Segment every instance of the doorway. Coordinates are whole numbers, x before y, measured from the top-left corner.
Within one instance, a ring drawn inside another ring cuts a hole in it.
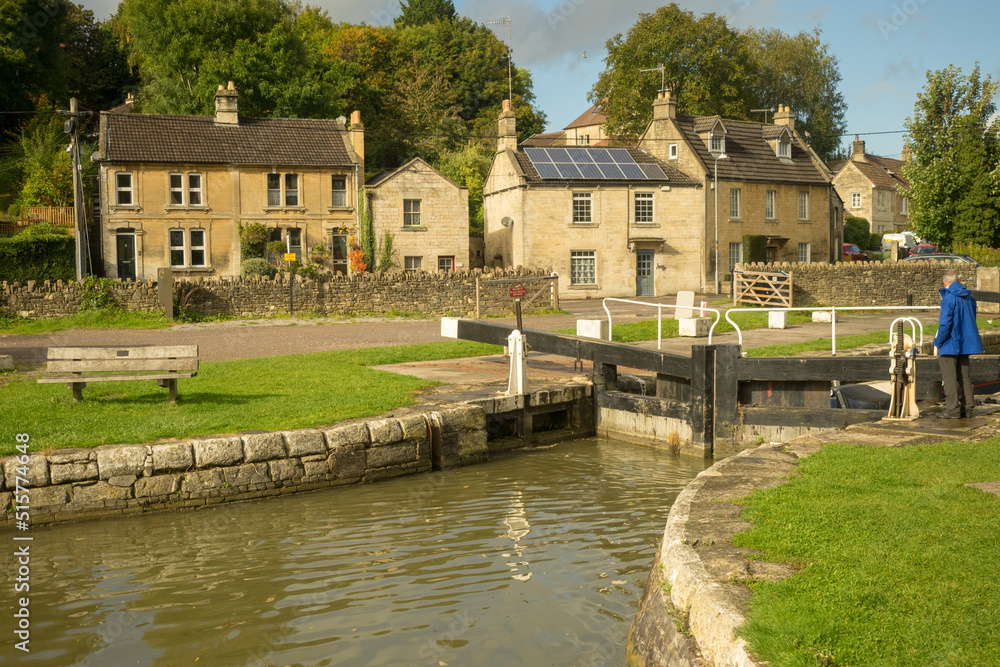
[[[135,234],[130,230],[126,232],[120,231],[116,234],[117,260],[117,275],[119,279],[136,281],[136,257]]]
[[[650,250],[638,250],[636,253],[636,291],[637,296],[655,296],[654,280],[653,275],[654,255],[654,251]]]

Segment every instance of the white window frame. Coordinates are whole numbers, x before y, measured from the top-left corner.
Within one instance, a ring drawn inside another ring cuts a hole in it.
[[[809,195],[808,191],[799,191],[799,220],[802,221],[809,219],[808,203]]]
[[[862,208],[862,194],[858,192],[855,192],[851,194],[852,199],[851,208],[855,210]]]
[[[203,228],[192,228],[187,230],[186,241],[188,247],[187,252],[188,265],[193,268],[203,268],[208,266],[207,235],[207,230]],[[195,253],[199,251],[203,254],[201,263],[195,263]],[[196,233],[201,235],[201,243],[196,245],[195,240]]]
[[[741,188],[730,188],[730,219],[740,219],[741,207]]]
[[[188,206],[199,207],[204,205],[204,182],[203,175],[199,172],[188,172],[186,175],[187,186],[186,193]],[[192,179],[197,179],[197,186],[193,185]]]
[[[438,256],[438,271],[453,272],[456,270],[456,265],[455,256]]]
[[[422,200],[411,198],[403,200],[403,227],[422,227]]]
[[[678,144],[674,143],[675,144],[669,144],[668,155],[669,159],[678,159]]]
[[[170,172],[168,175],[168,206],[183,207],[186,201],[184,191],[184,174],[181,172]],[[176,178],[178,182],[175,186],[174,182]],[[176,195],[177,201],[174,201]]]
[[[411,271],[417,271],[422,270],[422,256],[404,256],[404,270]]]
[[[731,275],[737,263],[742,263],[743,251],[743,242],[729,242],[729,271]],[[736,256],[734,257],[734,251]]]
[[[634,222],[637,224],[651,224],[655,223],[655,218],[654,193],[648,192],[634,192]],[[640,201],[642,204],[644,219],[640,219]]]
[[[713,133],[710,135],[709,150],[713,155],[725,153],[725,136]]]
[[[347,177],[335,174],[331,176],[331,208],[348,208],[347,185]],[[343,184],[342,188],[337,188],[338,182]],[[338,203],[338,197],[343,200]]]
[[[283,194],[284,207],[299,207],[301,200],[299,175],[296,173],[285,173],[283,180],[284,189]],[[290,197],[294,197],[295,201],[290,201]]]
[[[577,145],[586,146],[590,145],[590,134],[586,135],[578,135],[577,140]]]
[[[588,224],[593,222],[593,200],[591,192],[572,192],[572,199],[571,219],[574,224]]]
[[[765,196],[765,219],[770,220],[776,220],[775,210],[776,190],[767,190]]]
[[[185,228],[181,227],[172,227],[167,230],[168,238],[167,244],[168,254],[168,265],[172,268],[180,269],[197,268],[205,268],[209,266],[208,245],[208,230],[202,227]],[[193,262],[194,254],[198,251],[202,252],[202,263]],[[181,263],[174,263],[174,252],[181,252]],[[179,233],[181,242],[179,245],[175,244],[173,237],[174,233]],[[196,245],[194,241],[196,233],[201,236],[201,243]]]
[[[185,229],[181,228],[170,228],[168,231],[168,263],[171,268],[188,268],[187,260],[188,256],[187,249],[187,234]],[[180,245],[175,244],[174,239],[175,233],[179,233],[180,237]],[[174,261],[174,252],[180,252],[180,263]]]
[[[134,176],[133,172],[127,171],[121,171],[114,174],[115,192],[115,198],[116,206],[120,206],[135,207]],[[128,179],[128,186],[122,186],[119,182],[119,178],[126,175]],[[128,192],[129,203],[125,203],[121,202],[122,194]]]
[[[285,229],[285,239],[287,252],[292,253],[294,252],[298,262],[302,261],[304,238],[305,234],[303,232],[302,228],[294,227],[289,227]],[[294,245],[292,243],[292,238],[293,234],[298,236],[298,243]]]
[[[573,286],[592,286],[597,284],[596,250],[571,250],[570,267],[570,284]],[[574,267],[583,265],[585,262],[591,266],[591,271],[583,272],[578,270],[574,271]],[[585,282],[579,278],[587,279],[587,272],[593,276],[591,282]]]
[[[266,183],[267,203],[267,207],[272,208],[280,208],[282,200],[282,174],[273,172],[267,174],[265,179]],[[272,179],[277,179],[277,187],[272,187],[271,183]],[[273,201],[271,195],[274,194]]]
[[[901,200],[901,204],[900,211],[901,215],[908,215],[908,197],[902,195]]]
[[[811,263],[811,242],[798,242],[798,261],[807,264]]]
[[[777,140],[777,156],[783,158],[790,158],[790,141]]]

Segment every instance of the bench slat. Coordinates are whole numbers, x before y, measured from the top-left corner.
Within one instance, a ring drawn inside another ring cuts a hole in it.
[[[48,347],[47,360],[86,359],[90,360],[101,359],[158,359],[192,357],[198,357],[198,345],[186,345],[182,346],[94,347]]]
[[[171,370],[184,371],[198,370],[199,362],[197,358],[175,359],[149,359],[122,358],[118,359],[64,360],[50,360],[47,364],[46,371],[51,372],[89,372],[112,371],[167,371]]]
[[[38,378],[37,383],[85,383],[109,381],[151,380],[170,379],[183,379],[195,377],[198,373],[192,372],[190,373],[170,373],[131,375],[98,375],[76,376],[50,377]]]

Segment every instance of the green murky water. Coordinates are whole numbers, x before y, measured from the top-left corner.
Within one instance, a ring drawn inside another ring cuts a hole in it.
[[[0,653],[25,665],[159,666],[494,665],[623,665],[625,638],[674,497],[703,467],[702,462],[624,443],[582,439],[468,468],[188,512],[32,529],[31,588],[31,654],[20,654],[8,637]],[[13,609],[14,569],[8,554],[2,598],[6,609]]]

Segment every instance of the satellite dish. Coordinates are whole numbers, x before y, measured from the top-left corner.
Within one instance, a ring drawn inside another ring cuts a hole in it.
[[[503,217],[500,223],[503,227],[510,227],[512,226],[514,222],[512,218],[508,217]]]

